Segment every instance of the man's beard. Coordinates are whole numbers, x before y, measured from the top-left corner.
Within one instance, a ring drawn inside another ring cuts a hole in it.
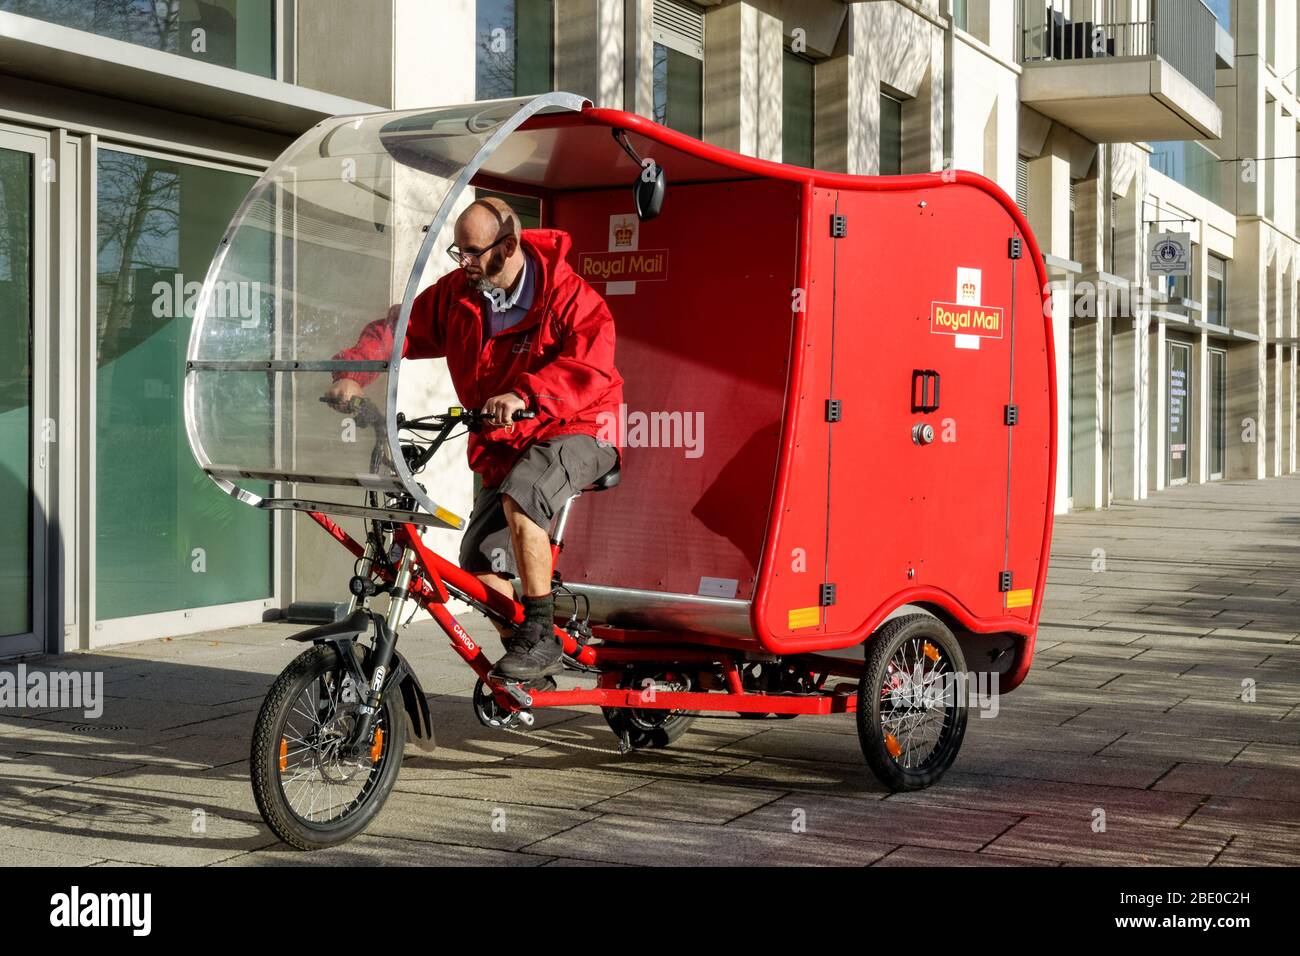
[[[477,290],[481,292],[490,293],[500,287],[492,281],[493,277],[500,275],[505,263],[503,256],[499,256],[499,250],[493,250],[488,262],[484,264],[482,276],[474,283]]]

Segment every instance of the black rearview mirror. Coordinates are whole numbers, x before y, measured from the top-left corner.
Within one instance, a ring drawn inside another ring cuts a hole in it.
[[[640,176],[634,186],[635,207],[639,220],[646,221],[656,217],[661,213],[666,187],[666,181],[662,168],[652,164]]]
[[[643,160],[631,146],[627,139],[626,130],[614,129],[612,133],[616,141],[640,169],[638,176],[633,185],[635,207],[639,220],[647,221],[660,215],[666,191],[666,179],[663,169],[653,159]]]

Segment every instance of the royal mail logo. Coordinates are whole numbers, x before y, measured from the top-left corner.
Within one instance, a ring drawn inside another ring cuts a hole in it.
[[[1002,338],[1004,326],[1003,309],[994,307],[943,302],[932,302],[931,333],[942,334],[976,336],[988,338]]]
[[[608,282],[662,280],[667,278],[668,249],[581,253],[579,257],[579,274],[589,282]]]
[[[619,247],[628,248],[632,247],[636,231],[632,221],[625,219],[618,222],[614,228],[614,244],[617,249]]]
[[[961,293],[960,298],[967,301],[975,299],[978,294],[978,288],[975,282],[971,281],[967,281],[961,285]]]

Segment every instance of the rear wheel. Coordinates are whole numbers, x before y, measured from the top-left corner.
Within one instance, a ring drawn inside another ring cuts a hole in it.
[[[938,781],[955,760],[964,736],[967,718],[964,657],[953,634],[940,620],[926,615],[909,615],[890,620],[870,639],[864,675],[858,689],[857,720],[860,743],[868,766],[883,784],[896,792],[923,789]]]
[[[620,739],[626,738],[633,749],[666,747],[677,740],[695,720],[696,713],[687,711],[646,708],[606,708],[601,709],[609,726]],[[646,694],[689,691],[691,687],[689,675],[677,672],[629,671],[618,685],[624,689],[639,688]]]
[[[376,720],[373,740],[368,750],[359,756],[345,756],[342,748],[358,717],[361,694],[334,646],[323,644],[311,648],[295,659],[273,684],[256,721],[249,763],[255,799],[264,820],[280,839],[297,849],[310,850],[342,844],[363,830],[377,814],[395,784],[402,760],[407,727],[399,690],[394,686],[385,694]]]

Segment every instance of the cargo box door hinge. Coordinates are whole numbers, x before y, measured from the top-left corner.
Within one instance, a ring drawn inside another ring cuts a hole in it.
[[[1008,592],[1012,590],[1013,580],[1013,574],[1011,570],[1004,570],[999,573],[999,592]]]
[[[832,238],[845,238],[847,231],[847,216],[840,214],[831,214],[830,230]]]
[[[820,584],[819,603],[822,607],[834,605],[836,601],[836,585],[833,583],[824,583]]]
[[[842,417],[842,407],[841,400],[835,399],[827,399],[825,407],[825,420],[830,423],[839,422]]]
[[[1018,424],[1018,406],[1014,404],[1009,404],[1004,406],[1004,424],[1007,426],[1013,426]]]
[[[1014,260],[1022,258],[1023,252],[1023,246],[1022,239],[1018,237],[1014,237],[1009,240],[1008,252],[1009,258]]]

